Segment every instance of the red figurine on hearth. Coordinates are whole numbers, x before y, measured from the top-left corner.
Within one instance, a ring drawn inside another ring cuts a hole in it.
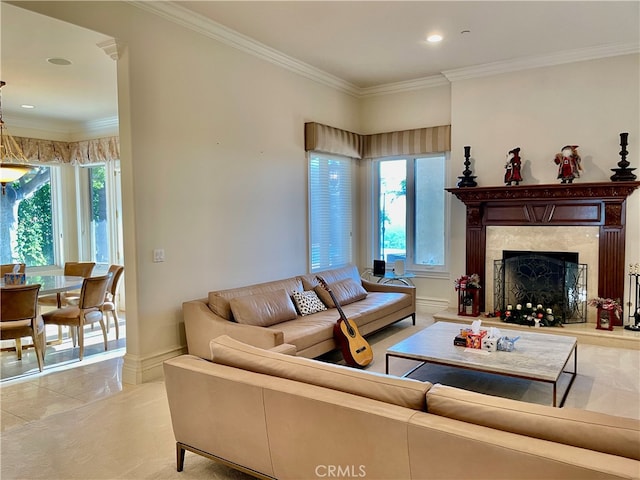
[[[521,148],[518,147],[508,152],[508,158],[507,162],[505,166],[506,170],[505,174],[504,179],[505,184],[509,186],[515,181],[515,185],[519,185],[519,182],[523,180],[521,174],[521,160],[519,154]]]
[[[561,153],[556,154],[554,162],[558,167],[558,173],[557,178],[561,179],[561,183],[572,183],[575,178],[580,177],[580,171],[582,170],[581,159],[577,151],[578,145],[568,145],[562,148]]]

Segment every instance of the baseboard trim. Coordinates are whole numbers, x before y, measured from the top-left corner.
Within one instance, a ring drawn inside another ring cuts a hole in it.
[[[122,383],[135,385],[163,378],[163,362],[169,359],[187,353],[187,346],[177,346],[177,347],[145,357],[142,357],[128,353],[125,354],[122,370]]]

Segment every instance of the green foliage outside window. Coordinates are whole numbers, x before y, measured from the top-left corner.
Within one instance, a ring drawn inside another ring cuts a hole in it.
[[[51,183],[46,183],[29,198],[21,201],[18,210],[17,242],[16,251],[18,261],[30,266],[54,265],[53,231],[51,209]]]

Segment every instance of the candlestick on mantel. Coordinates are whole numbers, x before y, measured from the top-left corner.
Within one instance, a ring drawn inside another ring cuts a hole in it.
[[[464,161],[465,168],[463,172],[463,175],[458,177],[460,179],[457,185],[459,187],[476,187],[477,183],[475,180],[476,176],[473,176],[470,167],[470,154],[471,146],[465,146],[464,149],[465,163]]]
[[[613,181],[633,181],[636,179],[636,175],[632,173],[635,168],[628,168],[630,164],[626,159],[626,156],[630,153],[626,150],[628,139],[628,134],[628,132],[620,133],[620,142],[621,150],[618,154],[622,157],[619,163],[618,161],[618,168],[610,169],[616,173],[609,178]]]

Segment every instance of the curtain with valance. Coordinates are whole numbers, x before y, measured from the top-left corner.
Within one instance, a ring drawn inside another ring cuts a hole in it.
[[[108,162],[120,159],[119,144],[119,136],[108,137],[74,142],[69,142],[19,137],[14,137],[28,161],[34,163],[54,163],[74,165],[83,165]]]
[[[316,151],[347,156],[353,158],[374,158],[399,155],[410,155],[422,153],[433,153],[451,151],[451,126],[447,125],[368,135],[361,135],[313,122],[305,123],[305,151]]]

